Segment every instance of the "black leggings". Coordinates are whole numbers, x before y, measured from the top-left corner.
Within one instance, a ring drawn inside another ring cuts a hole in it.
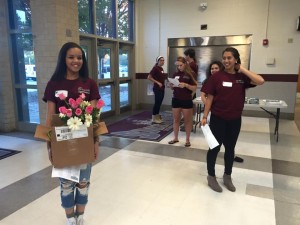
[[[215,165],[217,156],[220,150],[222,143],[225,148],[224,161],[225,167],[225,171],[224,171],[227,175],[231,175],[235,153],[234,152],[235,146],[240,132],[241,124],[241,117],[237,119],[233,120],[226,120],[211,114],[210,123],[210,128],[212,132],[220,145],[216,147],[208,150],[207,155],[207,168],[209,176],[215,176]]]
[[[152,115],[156,115],[159,114],[160,108],[162,104],[162,102],[164,98],[165,91],[163,90],[159,90],[155,89],[153,90],[155,97],[155,102],[153,108]]]

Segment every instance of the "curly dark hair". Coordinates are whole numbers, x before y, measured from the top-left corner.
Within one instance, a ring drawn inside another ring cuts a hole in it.
[[[209,79],[212,74],[211,73],[211,69],[212,65],[216,64],[217,65],[219,66],[220,70],[223,70],[224,68],[224,66],[221,61],[215,60],[213,61],[209,64],[209,65],[206,70],[206,78],[203,82],[203,84]]]

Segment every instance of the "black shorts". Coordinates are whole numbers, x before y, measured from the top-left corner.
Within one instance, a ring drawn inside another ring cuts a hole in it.
[[[174,98],[172,98],[172,108],[179,108],[188,109],[193,108],[193,101],[191,100],[181,100]]]

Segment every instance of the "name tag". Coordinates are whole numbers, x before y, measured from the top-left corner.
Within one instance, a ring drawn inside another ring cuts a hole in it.
[[[60,94],[62,94],[66,97],[68,97],[68,91],[66,90],[56,90],[55,93],[55,97],[59,97]]]
[[[223,86],[226,87],[232,87],[232,82],[223,82]]]

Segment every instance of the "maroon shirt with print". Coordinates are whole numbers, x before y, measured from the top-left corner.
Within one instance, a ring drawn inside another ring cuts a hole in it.
[[[83,93],[84,93],[86,97],[86,101],[98,100],[100,97],[99,91],[97,85],[95,81],[89,78],[85,81],[84,81],[80,78],[79,78],[75,80],[69,80],[65,79],[60,81],[49,81],[46,87],[44,94],[43,101],[47,102],[48,101],[54,102],[56,106],[56,113],[59,113],[58,109],[62,106],[66,106],[65,101],[60,100],[59,98],[55,96],[57,92],[57,91],[64,90],[68,92],[68,94],[67,99],[72,98],[76,100],[82,92]]]
[[[211,112],[215,115],[228,120],[237,119],[241,117],[244,106],[245,96],[245,89],[256,86],[250,83],[251,81],[247,76],[241,73],[231,74],[227,73],[224,71],[219,71],[212,75],[201,89],[200,91],[214,96],[213,102],[211,108]]]
[[[192,91],[186,88],[174,87],[173,92],[173,97],[180,100],[192,100]],[[196,85],[193,81],[191,77],[183,72],[176,72],[175,74],[174,72],[173,78],[178,78],[180,83],[181,82],[186,83],[192,85]]]
[[[153,89],[160,90],[164,90],[165,88],[165,81],[166,77],[165,77],[163,68],[159,66],[155,65],[157,66],[154,66],[150,72],[150,73],[155,80],[163,84],[164,85],[160,88],[158,84],[156,83],[153,84]]]

